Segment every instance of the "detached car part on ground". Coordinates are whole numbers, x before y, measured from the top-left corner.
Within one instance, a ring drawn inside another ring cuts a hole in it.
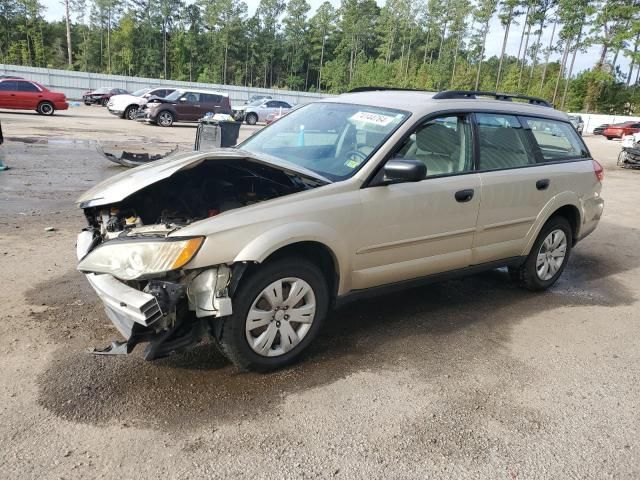
[[[140,341],[148,342],[145,358],[156,358],[195,343],[208,334],[231,361],[242,369],[269,370],[293,362],[313,340],[332,306],[350,296],[400,282],[428,280],[506,266],[515,281],[532,290],[548,289],[561,275],[573,246],[595,229],[604,207],[600,192],[603,173],[564,114],[543,106],[476,98],[476,93],[375,92],[343,95],[304,106],[258,132],[235,149],[222,149],[164,159],[117,175],[88,191],[78,201],[89,223],[77,240],[78,264],[106,307],[106,313],[127,341],[111,350],[127,353]]]

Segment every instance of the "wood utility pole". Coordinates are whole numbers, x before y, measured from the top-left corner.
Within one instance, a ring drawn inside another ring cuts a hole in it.
[[[71,23],[69,9],[69,0],[65,0],[64,3],[65,7],[66,29],[67,44],[68,64],[71,65],[73,64],[72,53],[71,26]]]

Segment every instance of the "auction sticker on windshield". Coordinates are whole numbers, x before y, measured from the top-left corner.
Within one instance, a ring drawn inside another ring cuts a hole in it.
[[[388,115],[360,111],[350,117],[350,120],[354,122],[362,122],[380,126],[387,126],[397,117]]]

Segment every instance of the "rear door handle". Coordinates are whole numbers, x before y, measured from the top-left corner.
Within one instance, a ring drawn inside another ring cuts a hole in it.
[[[474,194],[474,190],[472,189],[465,189],[463,190],[457,191],[455,194],[455,198],[457,202],[463,203],[468,202],[473,198]]]
[[[549,187],[550,183],[550,180],[548,179],[541,179],[536,182],[536,188],[539,190],[545,190]]]

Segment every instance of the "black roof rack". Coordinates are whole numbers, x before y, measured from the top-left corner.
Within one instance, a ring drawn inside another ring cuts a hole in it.
[[[362,92],[381,91],[412,91],[419,92],[424,90],[404,88],[392,87],[382,87],[369,86],[365,87],[358,87],[354,88],[346,93],[358,93]]]
[[[442,91],[434,95],[432,99],[474,99],[479,96],[492,97],[497,100],[507,101],[511,101],[514,99],[526,100],[529,104],[543,106],[553,108],[553,105],[541,98],[523,95],[481,91],[449,90],[451,91]]]

